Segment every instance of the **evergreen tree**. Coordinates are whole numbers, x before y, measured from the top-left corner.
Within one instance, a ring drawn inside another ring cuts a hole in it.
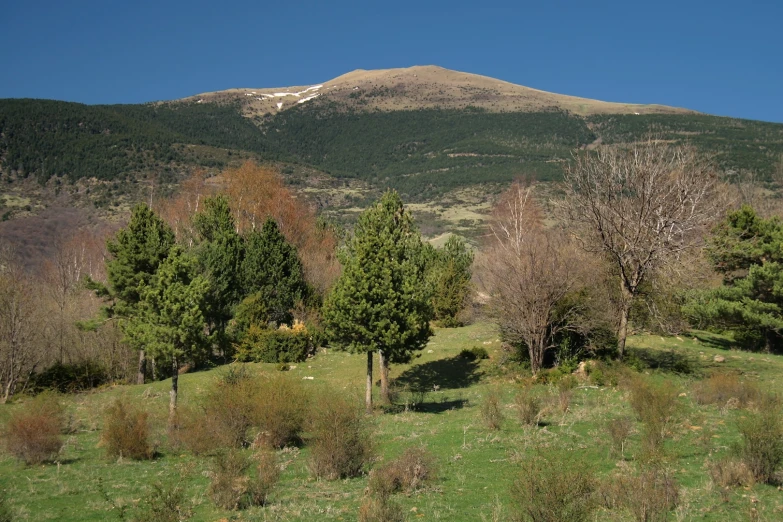
[[[398,193],[390,191],[360,216],[352,238],[342,254],[343,272],[324,305],[324,317],[328,335],[339,348],[367,355],[366,407],[368,412],[372,412],[372,353],[377,350],[379,355],[382,399],[388,403],[388,363],[408,362],[414,351],[423,348],[432,333],[429,324],[432,315],[428,286],[425,281],[425,262],[421,238],[409,212],[405,210]]]
[[[119,231],[114,238],[107,241],[107,249],[113,258],[106,263],[108,286],[89,279],[88,286],[100,296],[110,301],[110,305],[105,308],[105,312],[111,317],[130,318],[137,315],[142,293],[161,264],[168,256],[175,243],[174,232],[147,205],[141,204],[134,207],[128,226]],[[139,345],[139,364],[137,382],[143,385],[146,360],[144,346]]]
[[[296,249],[288,243],[273,219],[268,218],[261,229],[252,231],[247,235],[245,256],[241,266],[241,278],[243,291],[256,302],[263,303],[268,322],[279,324],[291,324],[293,317],[291,312],[296,303],[307,298],[308,288]]]
[[[170,362],[172,374],[172,388],[170,394],[170,422],[174,421],[176,411],[178,388],[178,372],[182,361],[202,355],[209,345],[209,336],[205,334],[207,325],[204,313],[207,299],[211,292],[209,281],[199,273],[196,260],[186,255],[179,246],[175,246],[143,290],[137,313],[120,323],[127,338],[133,345],[144,346],[151,356]]]
[[[432,302],[434,317],[442,326],[447,327],[459,326],[460,322],[457,317],[464,307],[470,291],[471,275],[471,268],[473,260],[473,254],[460,236],[451,235],[442,249],[436,251],[436,255],[430,268],[433,297]]]
[[[230,210],[228,198],[222,195],[204,199],[203,210],[194,216],[193,221],[198,237],[198,243],[195,250],[201,270],[209,278],[211,289],[205,314],[212,335],[219,347],[225,351],[229,344],[225,329],[232,316],[232,311],[243,295],[240,274],[244,252],[244,242],[237,232],[235,222]]]
[[[709,256],[716,270],[724,274],[724,283],[722,287],[698,294],[684,308],[685,313],[704,323],[734,330],[736,339],[751,349],[763,348],[768,351],[783,349],[783,224],[778,218],[764,219],[758,216],[750,206],[744,206],[739,210],[732,213],[716,227],[708,249]]]

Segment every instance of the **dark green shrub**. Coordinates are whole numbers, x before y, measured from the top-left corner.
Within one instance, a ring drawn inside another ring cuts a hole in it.
[[[459,357],[471,361],[488,359],[489,355],[486,349],[482,347],[473,347],[469,349],[464,349],[460,352]]]
[[[70,393],[95,388],[110,381],[110,376],[102,366],[92,361],[65,364],[57,363],[33,377],[32,387],[36,390],[51,390],[63,393]]]
[[[533,456],[524,460],[516,479],[511,486],[512,520],[519,521],[546,522],[576,522],[592,520],[592,514],[596,506],[593,497],[595,482],[593,471],[584,465],[584,461],[573,456],[548,453]]]
[[[237,361],[247,361],[273,363],[286,363],[301,362],[314,352],[315,348],[311,334],[304,328],[296,328],[266,329],[251,325],[237,348],[236,357]]]
[[[148,414],[130,405],[126,399],[119,398],[112,405],[107,408],[101,438],[101,443],[106,449],[107,455],[113,457],[129,458],[135,460],[143,460],[153,458],[154,450],[149,442]]]
[[[309,443],[311,448],[310,471],[314,476],[331,480],[356,476],[362,473],[372,457],[373,451],[367,418],[358,404],[341,395],[333,393],[322,393],[311,407],[308,422],[308,430],[311,436]]]
[[[54,460],[63,446],[62,431],[65,423],[64,410],[59,401],[57,396],[49,393],[45,393],[38,396],[22,407],[14,410],[9,419],[5,429],[5,441],[6,447],[10,454],[29,465],[41,463]]]

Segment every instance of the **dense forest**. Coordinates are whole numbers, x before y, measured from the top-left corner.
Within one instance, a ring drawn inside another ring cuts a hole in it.
[[[72,180],[94,177],[101,180],[123,180],[145,172],[167,172],[180,167],[225,168],[233,153],[252,153],[258,158],[312,166],[335,177],[364,179],[377,187],[392,187],[414,199],[424,200],[452,189],[481,183],[506,182],[525,174],[541,180],[561,179],[564,163],[574,151],[596,142],[623,143],[637,141],[651,130],[667,140],[688,141],[703,151],[714,154],[719,165],[729,171],[752,171],[764,179],[781,169],[783,150],[783,125],[703,115],[596,115],[585,118],[555,109],[539,112],[494,113],[475,108],[360,112],[320,100],[252,120],[243,116],[240,105],[186,102],[133,105],[87,105],[55,101],[25,99],[0,101],[0,157],[4,171],[23,177],[35,176],[41,183],[56,175]]]

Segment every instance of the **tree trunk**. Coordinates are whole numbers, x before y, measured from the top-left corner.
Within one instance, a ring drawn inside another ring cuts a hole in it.
[[[172,387],[170,392],[169,417],[169,423],[170,427],[175,426],[176,418],[178,387],[178,376],[179,366],[177,357],[176,356],[172,358]]]
[[[368,414],[373,414],[372,401],[372,390],[373,382],[372,378],[373,364],[372,365],[373,357],[373,353],[371,350],[367,352],[367,369],[366,392],[365,396],[366,412]]]
[[[389,367],[388,358],[384,356],[383,351],[378,349],[381,390],[381,402],[385,405],[390,405],[391,403],[389,391]]]
[[[145,352],[143,349],[139,351],[139,358],[137,374],[137,384],[144,384],[145,380],[146,360]]]
[[[531,366],[531,371],[534,377],[536,376],[543,366],[544,344],[544,338],[538,338],[529,345],[529,351]]]
[[[624,356],[625,349],[628,330],[628,321],[630,313],[630,300],[624,300],[621,311],[620,322],[617,335],[618,339],[618,360],[622,361]]]

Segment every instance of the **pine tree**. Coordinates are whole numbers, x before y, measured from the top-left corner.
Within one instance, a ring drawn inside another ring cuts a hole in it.
[[[204,312],[211,290],[208,279],[199,274],[196,260],[186,255],[179,246],[175,246],[143,290],[137,313],[120,323],[128,341],[137,346],[144,346],[151,356],[170,362],[172,373],[172,387],[170,395],[170,422],[174,421],[176,410],[178,390],[178,372],[182,361],[202,355],[209,345],[210,338],[205,334],[207,325]]]
[[[108,286],[90,279],[87,286],[112,303],[103,310],[109,317],[130,318],[137,314],[143,290],[148,284],[160,265],[168,256],[175,242],[174,232],[147,205],[140,204],[134,207],[128,226],[119,231],[114,238],[107,241],[107,249],[113,258],[107,262],[107,270]],[[145,366],[146,360],[144,347],[142,344],[139,348],[139,362],[137,383],[144,384]]]
[[[342,254],[343,272],[324,305],[324,317],[328,335],[337,347],[356,353],[365,353],[367,357],[366,405],[368,413],[372,411],[372,353],[377,350],[379,355],[382,399],[388,403],[388,364],[409,361],[413,352],[422,348],[432,333],[429,324],[432,314],[428,287],[425,283],[425,262],[420,234],[414,224],[410,213],[405,210],[397,192],[390,191],[360,216],[352,238]]]
[[[233,310],[243,295],[240,273],[244,254],[244,243],[242,237],[237,234],[235,221],[232,215],[227,196],[220,195],[204,199],[203,210],[194,216],[193,221],[198,237],[195,253],[202,271],[209,279],[211,289],[205,312],[210,331],[219,347],[225,351],[229,344],[226,334],[226,328],[232,316]]]
[[[296,249],[288,243],[273,219],[268,218],[260,231],[254,230],[247,235],[245,256],[241,268],[241,278],[243,291],[257,301],[263,303],[267,314],[267,320],[279,324],[291,324],[293,317],[291,311],[299,301],[306,299],[308,295],[308,288]]]
[[[436,319],[442,327],[452,327],[461,325],[457,317],[464,307],[470,291],[471,275],[471,268],[473,260],[473,254],[463,239],[455,235],[451,235],[441,250],[437,250],[430,269],[433,296],[432,303],[435,321]]]
[[[708,250],[708,254],[716,270],[724,275],[724,283],[722,287],[696,295],[684,308],[685,313],[704,323],[734,330],[736,340],[750,348],[762,348],[767,351],[780,350],[783,346],[783,224],[778,218],[764,219],[759,217],[751,207],[743,206],[740,210],[733,212],[715,228]]]

